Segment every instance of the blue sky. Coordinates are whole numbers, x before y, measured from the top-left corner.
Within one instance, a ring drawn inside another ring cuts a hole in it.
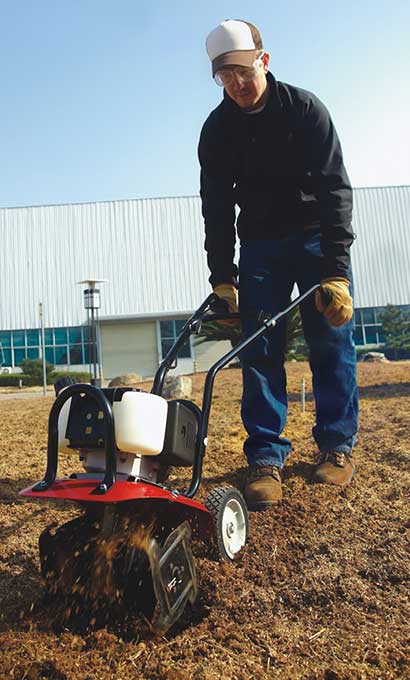
[[[254,2],[211,0],[201,4],[182,0],[149,2],[142,0],[0,0],[1,113],[0,142],[3,173],[0,185],[0,207],[198,194],[199,172],[196,150],[200,129],[210,110],[219,103],[221,91],[212,81],[204,44],[207,33],[225,18],[246,18],[260,27],[266,49],[271,53],[271,70],[278,79],[315,92],[329,108],[342,142],[346,164],[353,186],[410,185],[410,39],[410,2],[406,0],[346,0],[342,2],[287,0],[261,0]]]

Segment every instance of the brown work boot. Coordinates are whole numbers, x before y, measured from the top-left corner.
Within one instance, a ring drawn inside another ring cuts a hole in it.
[[[322,453],[313,475],[312,479],[314,482],[330,484],[342,487],[348,485],[352,481],[355,471],[355,469],[348,454],[336,451]]]
[[[282,492],[280,471],[278,467],[268,466],[262,466],[258,467],[250,467],[248,473],[245,485],[244,494],[248,509],[251,510],[262,510],[267,508],[282,500]]]

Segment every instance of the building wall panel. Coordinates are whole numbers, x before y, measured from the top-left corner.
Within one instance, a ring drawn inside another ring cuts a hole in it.
[[[203,250],[203,229],[199,199],[194,197],[171,199],[148,199],[88,204],[0,209],[0,229],[3,247],[0,251],[0,276],[2,295],[0,315],[0,329],[38,327],[38,303],[43,301],[46,326],[77,325],[83,322],[85,317],[81,287],[75,284],[80,280],[93,277],[108,279],[108,283],[101,285],[102,298],[101,316],[134,315],[174,311],[185,312],[190,311],[199,304],[210,291],[205,254]]]
[[[396,305],[410,305],[410,186],[357,189],[354,192],[354,212],[353,225],[357,238],[352,247],[352,258],[355,280],[355,307],[384,306],[389,303]]]
[[[231,343],[228,341],[221,341],[215,342],[209,341],[198,345],[194,345],[194,354],[195,358],[194,361],[195,371],[199,372],[206,371],[219,359],[225,354],[232,349]]]
[[[158,366],[158,360],[156,326],[155,322],[147,323],[130,323],[124,324],[120,323],[101,326],[101,344],[104,379],[111,379],[116,376],[132,372],[145,378],[153,376]]]
[[[43,301],[46,326],[68,326],[82,324],[85,319],[81,287],[75,284],[80,280],[93,276],[108,279],[108,283],[101,285],[102,316],[137,316],[148,313],[159,314],[170,312],[187,313],[195,309],[210,292],[205,252],[203,248],[204,234],[199,197],[179,197],[65,205],[0,209],[0,287],[1,293],[0,330],[39,327],[38,303]],[[410,186],[354,189],[354,229],[358,237],[352,248],[352,258],[355,272],[356,306],[361,307],[410,303]]]

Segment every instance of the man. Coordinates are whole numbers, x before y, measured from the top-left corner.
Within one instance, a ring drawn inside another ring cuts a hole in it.
[[[237,311],[236,282],[238,272],[234,262],[235,232],[235,204],[240,210],[236,225],[241,244],[239,268],[239,305],[243,333],[248,337],[258,326],[257,316],[260,309],[273,315],[288,305],[294,282],[302,293],[320,281],[321,288],[301,305],[304,334],[309,347],[317,420],[312,432],[321,454],[313,475],[315,481],[342,486],[350,483],[354,472],[350,454],[356,438],[358,409],[355,350],[353,342],[352,278],[349,253],[353,238],[351,223],[352,191],[343,163],[340,142],[327,110],[313,93],[276,81],[268,69],[269,55],[264,49],[258,28],[245,20],[225,20],[209,34],[206,45],[216,83],[224,88],[223,102],[209,115],[202,129],[199,145],[199,158],[201,166],[201,194],[206,236],[205,244],[214,292],[228,302],[231,311]],[[284,368],[285,322],[280,324],[242,353],[243,391],[241,414],[248,436],[244,448],[249,467],[245,488],[245,498],[250,509],[265,509],[282,499],[281,470],[291,447],[290,441],[282,436],[287,414],[286,377]]]

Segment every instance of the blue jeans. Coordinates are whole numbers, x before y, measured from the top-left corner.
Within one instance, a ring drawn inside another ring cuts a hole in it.
[[[301,304],[300,308],[305,338],[309,348],[309,356],[316,410],[316,423],[312,430],[313,436],[320,451],[338,451],[350,453],[356,439],[358,415],[358,397],[356,379],[356,355],[353,339],[354,319],[340,327],[334,327],[315,309],[314,294]],[[248,338],[260,325],[255,317],[262,310],[274,315],[289,304],[295,281],[301,294],[320,281],[321,261],[320,234],[316,231],[304,231],[279,240],[246,241],[241,243],[239,270],[239,303],[244,335]],[[282,436],[287,416],[287,397],[284,358],[286,347],[286,320],[282,321],[243,351],[241,357],[243,373],[242,420],[249,436],[243,446],[249,465],[272,465],[282,468],[291,447],[290,440]]]

